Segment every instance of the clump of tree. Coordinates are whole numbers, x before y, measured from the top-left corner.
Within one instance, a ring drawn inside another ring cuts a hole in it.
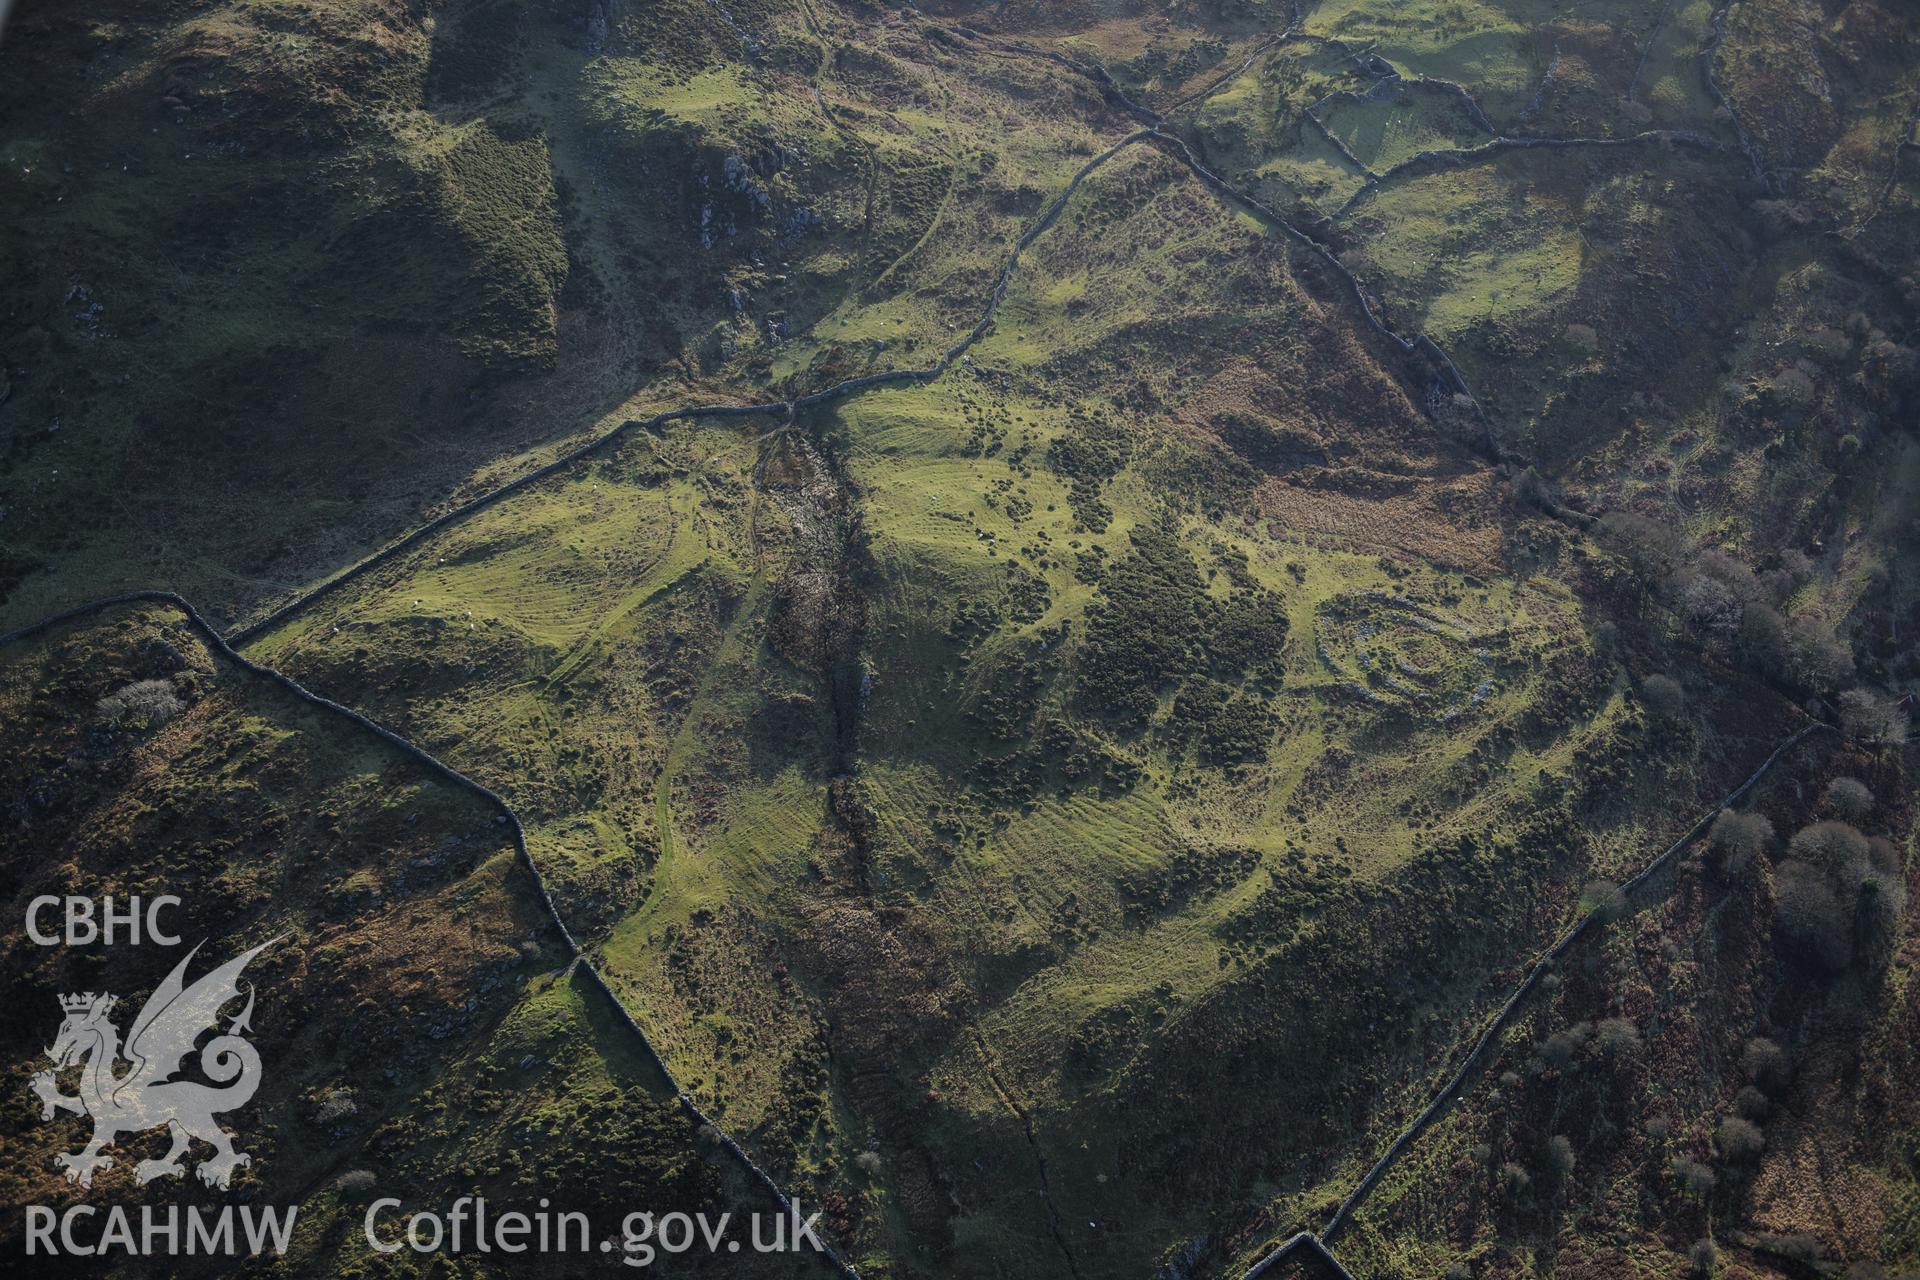
[[[1813,823],[1801,829],[1789,842],[1788,856],[1812,863],[1843,878],[1850,878],[1866,863],[1870,848],[1868,839],[1851,824],[1840,821],[1828,820]]]
[[[1790,550],[1762,574],[1729,555],[1699,547],[1680,530],[1643,516],[1616,511],[1600,519],[1601,537],[1626,565],[1629,587],[1643,602],[1663,605],[1677,615],[1703,648],[1748,670],[1810,692],[1826,695],[1843,686],[1855,672],[1851,649],[1824,620],[1814,615],[1791,620],[1782,613],[1787,601],[1814,574],[1811,560],[1802,553]]]
[[[1813,214],[1800,203],[1782,199],[1761,199],[1753,202],[1750,208],[1763,234],[1769,239],[1778,239],[1809,226],[1813,221]],[[1717,110],[1716,119],[1721,116]]]
[[[1281,596],[1249,586],[1214,607],[1203,646],[1213,674],[1228,681],[1243,675],[1252,677],[1254,688],[1267,692],[1279,687],[1289,626]]]
[[[1781,939],[1831,972],[1839,972],[1854,964],[1873,972],[1885,966],[1897,941],[1906,904],[1906,883],[1897,848],[1885,840],[1870,840],[1849,823],[1829,819],[1807,825],[1789,841],[1788,856],[1776,869],[1776,913]]]

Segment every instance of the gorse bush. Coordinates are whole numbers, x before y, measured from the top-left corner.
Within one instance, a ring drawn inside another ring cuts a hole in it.
[[[1276,679],[1288,627],[1279,598],[1268,591],[1241,588],[1223,602],[1213,599],[1191,556],[1167,529],[1147,527],[1131,533],[1133,551],[1104,572],[1095,601],[1088,611],[1087,638],[1078,658],[1077,692],[1082,706],[1126,728],[1144,727],[1157,711],[1162,689],[1207,672],[1214,680],[1188,683],[1175,709],[1177,735],[1200,734],[1203,756],[1216,764],[1262,756],[1271,720],[1263,705],[1233,696],[1232,682],[1250,676],[1258,687]]]
[[[1101,585],[1099,598],[1088,614],[1088,635],[1079,666],[1082,697],[1102,713],[1123,724],[1143,724],[1157,706],[1157,689],[1193,669],[1201,631],[1201,611],[1207,599],[1205,585],[1190,556],[1165,532],[1148,529],[1133,533],[1134,552],[1111,567]]]
[[[1225,765],[1251,762],[1265,758],[1275,719],[1263,702],[1235,696],[1230,688],[1211,681],[1195,680],[1182,687],[1173,704],[1169,728],[1178,738],[1197,737],[1199,756],[1208,764]]]

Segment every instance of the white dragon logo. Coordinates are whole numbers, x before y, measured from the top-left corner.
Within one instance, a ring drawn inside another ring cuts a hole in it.
[[[199,1163],[196,1173],[208,1186],[226,1189],[236,1168],[250,1164],[251,1157],[234,1149],[231,1136],[214,1122],[214,1112],[232,1112],[251,1099],[258,1088],[261,1066],[257,1050],[246,1038],[255,998],[249,983],[245,1009],[229,1018],[227,1030],[200,1047],[199,1067],[215,1085],[173,1078],[206,1030],[217,1030],[221,1008],[240,996],[238,977],[248,962],[275,939],[252,949],[186,987],[181,979],[200,946],[196,946],[151,995],[133,1023],[124,1051],[109,1015],[117,1000],[111,993],[62,996],[60,1002],[66,1016],[48,1056],[56,1068],[36,1073],[30,1084],[42,1103],[41,1120],[52,1119],[57,1109],[92,1117],[95,1131],[83,1151],[55,1156],[69,1182],[90,1187],[95,1172],[113,1166],[113,1158],[100,1153],[122,1134],[167,1126],[173,1145],[162,1159],[141,1161],[134,1171],[139,1184],[186,1172],[181,1160],[193,1138],[215,1147],[215,1156]],[[54,1072],[85,1060],[77,1097],[60,1093]],[[123,1058],[130,1066],[124,1074],[115,1075],[115,1063]]]

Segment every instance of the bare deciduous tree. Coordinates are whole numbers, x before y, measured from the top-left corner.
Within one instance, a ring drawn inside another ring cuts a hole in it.
[[[1855,688],[1842,692],[1837,700],[1842,729],[1851,737],[1863,742],[1878,744],[1897,743],[1904,740],[1907,727],[1906,718],[1890,699],[1871,690]]]
[[[1723,810],[1716,819],[1709,836],[1710,844],[1717,854],[1719,869],[1730,878],[1743,874],[1751,865],[1755,857],[1770,845],[1775,834],[1770,821],[1761,814]]]
[[[1782,935],[1831,972],[1844,969],[1852,957],[1851,916],[1831,887],[1826,874],[1813,864],[1795,859],[1782,862],[1776,870],[1776,914]]]
[[[1684,691],[1677,681],[1663,674],[1655,674],[1647,677],[1641,682],[1641,696],[1643,702],[1654,716],[1662,720],[1676,721],[1685,713],[1686,699]]]
[[[148,679],[131,683],[100,699],[96,705],[101,715],[116,722],[127,721],[151,727],[162,725],[179,715],[186,708],[169,679]]]
[[[1765,1136],[1761,1129],[1750,1121],[1737,1116],[1731,1116],[1724,1120],[1716,1130],[1714,1137],[1715,1147],[1724,1159],[1738,1163],[1748,1163],[1758,1158],[1765,1146]]]
[[[1842,818],[1856,823],[1872,811],[1875,798],[1865,784],[1852,777],[1839,777],[1832,780],[1826,789],[1825,798],[1828,806]]]

